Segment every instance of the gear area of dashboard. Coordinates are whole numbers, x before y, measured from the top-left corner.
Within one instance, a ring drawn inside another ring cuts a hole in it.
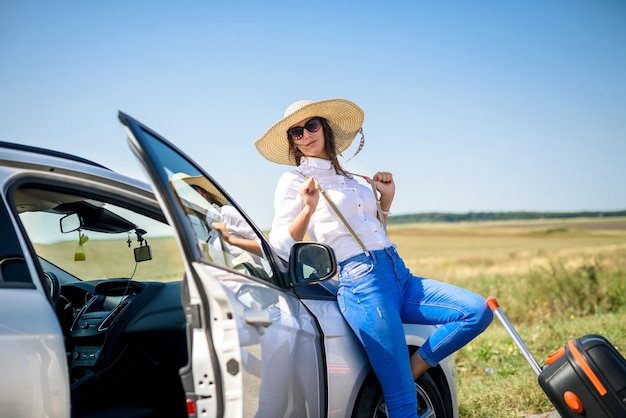
[[[93,370],[102,353],[103,348],[110,336],[109,334],[132,302],[143,290],[143,284],[124,279],[110,280],[96,284],[91,290],[87,291],[81,286],[84,293],[82,297],[85,302],[82,307],[73,309],[74,313],[69,329],[65,329],[66,337],[66,347],[68,351],[68,364],[72,381],[78,380]],[[76,306],[69,299],[65,298],[66,302]],[[74,293],[79,291],[74,289]]]
[[[122,278],[67,282],[61,285],[61,294],[55,309],[60,316],[65,339],[73,408],[77,417],[90,411],[109,406],[133,406],[160,411],[166,417],[186,417],[185,396],[179,372],[187,363],[187,348],[185,328],[186,319],[182,304],[182,281],[161,282],[153,281],[140,282]],[[146,384],[150,382],[151,390],[137,392],[136,388]]]

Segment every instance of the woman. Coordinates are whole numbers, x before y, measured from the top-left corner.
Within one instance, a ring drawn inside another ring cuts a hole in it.
[[[298,167],[282,175],[277,185],[274,204],[275,213],[269,238],[272,244],[285,259],[292,245],[308,236],[313,240],[326,243],[334,249],[339,265],[339,280],[338,301],[341,312],[362,343],[381,386],[390,417],[418,417],[414,379],[465,345],[484,330],[492,321],[492,314],[483,298],[469,291],[444,283],[412,275],[396,251],[396,247],[389,239],[383,226],[390,211],[395,192],[395,185],[391,172],[377,172],[372,178],[376,191],[356,180],[356,176],[345,171],[338,162],[338,155],[347,149],[361,128],[364,116],[359,106],[345,99],[329,99],[316,102],[301,100],[288,107],[283,118],[269,129],[255,144],[258,151],[269,161]],[[409,358],[402,323],[412,323],[440,325],[417,352]]]

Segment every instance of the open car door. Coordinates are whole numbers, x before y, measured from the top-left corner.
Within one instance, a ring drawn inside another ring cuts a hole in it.
[[[142,164],[154,186],[156,196],[169,223],[175,228],[179,247],[185,262],[185,274],[182,299],[186,320],[188,363],[185,369],[181,370],[181,376],[187,399],[187,408],[189,416],[215,417],[242,416],[243,386],[240,376],[241,359],[235,314],[225,291],[209,269],[197,264],[203,257],[203,248],[197,244],[196,233],[188,221],[186,209],[190,202],[183,203],[177,178],[201,176],[197,169],[166,142],[135,120],[120,112],[119,117],[127,133],[130,147]]]
[[[175,230],[185,265],[182,300],[186,318],[188,363],[180,372],[187,399],[189,417],[262,417],[325,416],[327,405],[323,345],[316,320],[290,289],[289,279],[297,282],[318,280],[310,271],[325,271],[320,280],[331,277],[336,273],[333,250],[323,248],[322,244],[306,243],[294,246],[294,263],[286,279],[285,267],[275,255],[263,234],[206,173],[172,144],[132,118],[120,112],[119,117],[127,133],[131,148],[144,167],[153,183],[156,195],[168,221]],[[320,250],[326,263],[323,269],[316,269],[313,254]],[[240,239],[236,243],[225,235],[223,228]]]

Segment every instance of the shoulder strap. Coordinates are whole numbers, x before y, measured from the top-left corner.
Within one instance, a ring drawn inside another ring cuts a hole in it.
[[[362,178],[370,184],[376,203],[378,215],[379,220],[386,232],[387,226],[387,222],[382,209],[374,181],[369,177],[353,173],[349,173]]]
[[[319,189],[322,195],[332,208],[339,218],[349,231],[360,246],[366,255],[369,256],[369,252],[363,243],[358,236],[354,231],[345,218],[327,194],[325,189],[318,183]],[[300,171],[301,170],[296,170],[303,178],[307,179],[310,177],[305,174]]]

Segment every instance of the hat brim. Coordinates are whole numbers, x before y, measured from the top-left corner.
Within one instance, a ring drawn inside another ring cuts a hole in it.
[[[362,126],[364,118],[364,112],[359,106],[352,102],[344,99],[327,99],[305,105],[285,117],[268,129],[264,135],[256,141],[254,145],[262,156],[268,160],[282,165],[297,165],[289,151],[289,141],[286,133],[289,128],[300,121],[313,117],[319,116],[327,120],[333,131],[337,153],[340,154],[348,148],[356,136]]]
[[[205,177],[201,175],[197,176],[190,176],[185,173],[175,173],[171,180],[180,180],[184,181],[187,185],[192,186],[197,186],[203,189],[209,194],[222,206],[228,204],[227,198]]]

